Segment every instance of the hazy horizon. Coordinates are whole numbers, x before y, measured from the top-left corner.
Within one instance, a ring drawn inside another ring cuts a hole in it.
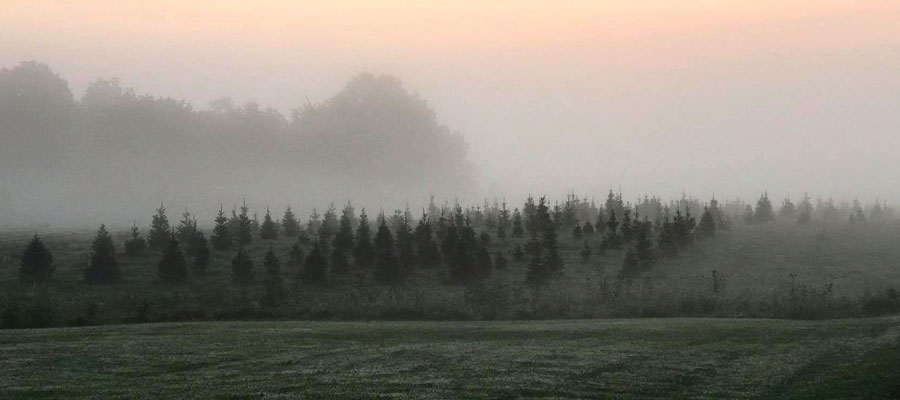
[[[439,122],[464,136],[479,180],[471,198],[520,197],[530,193],[562,197],[566,192],[601,197],[612,187],[630,199],[646,194],[675,199],[684,192],[697,197],[754,199],[767,190],[776,203],[786,196],[853,200],[900,200],[898,157],[900,153],[900,23],[900,4],[884,1],[724,1],[580,2],[497,1],[489,4],[342,1],[314,5],[283,1],[176,2],[12,1],[0,5],[0,67],[11,68],[28,59],[45,63],[67,81],[77,100],[96,79],[116,77],[139,93],[185,100],[204,110],[212,100],[230,95],[238,105],[252,100],[289,116],[291,109],[330,98],[360,72],[392,74],[429,103]],[[219,201],[230,203],[241,193]],[[268,193],[243,193],[268,198]]]

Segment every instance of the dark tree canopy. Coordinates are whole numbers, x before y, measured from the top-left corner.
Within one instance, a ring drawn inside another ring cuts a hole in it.
[[[53,261],[53,257],[50,251],[37,234],[35,234],[23,252],[21,259],[20,270],[20,276],[23,281],[35,283],[42,283],[49,280],[55,269]]]

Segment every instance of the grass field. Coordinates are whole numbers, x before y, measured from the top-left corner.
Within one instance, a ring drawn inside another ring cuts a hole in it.
[[[546,397],[579,398],[608,396],[634,398],[660,397],[703,398],[897,398],[900,394],[900,317],[827,321],[797,321],[738,319],[664,319],[498,322],[236,322],[179,323],[0,331],[0,398],[147,397],[420,397],[443,398],[468,397]]]

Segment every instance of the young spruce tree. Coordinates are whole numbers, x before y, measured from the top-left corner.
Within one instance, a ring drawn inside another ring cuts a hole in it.
[[[179,247],[179,242],[174,235],[172,236],[162,258],[158,264],[158,275],[161,280],[166,283],[180,283],[186,280],[188,272],[185,258]]]
[[[122,272],[115,256],[115,246],[111,237],[104,225],[101,225],[92,244],[89,261],[84,273],[84,277],[87,282],[96,283],[109,283],[121,281],[122,277]]]
[[[164,250],[168,244],[171,234],[170,230],[171,230],[166,213],[166,209],[162,203],[152,218],[151,224],[151,228],[148,234],[148,244],[151,250]]]
[[[220,209],[214,221],[215,223],[211,239],[213,246],[213,248],[220,251],[230,249],[232,246],[232,237],[231,232],[228,226],[228,220],[220,204]]]
[[[260,238],[264,240],[276,240],[279,235],[278,224],[275,223],[271,216],[271,213],[268,207],[267,207],[263,222],[260,228]]]
[[[55,268],[52,255],[50,251],[37,234],[35,234],[23,252],[21,259],[20,270],[20,277],[23,281],[33,284],[39,284],[48,281],[54,272]]]

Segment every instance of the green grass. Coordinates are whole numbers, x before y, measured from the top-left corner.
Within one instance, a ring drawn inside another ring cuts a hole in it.
[[[484,398],[550,397],[579,398],[607,396],[633,398],[671,397],[682,398],[843,398],[847,397],[896,398],[898,393],[900,317],[827,321],[796,321],[741,319],[656,319],[507,322],[234,322],[182,323],[0,331],[0,398],[153,397],[377,397]]]

